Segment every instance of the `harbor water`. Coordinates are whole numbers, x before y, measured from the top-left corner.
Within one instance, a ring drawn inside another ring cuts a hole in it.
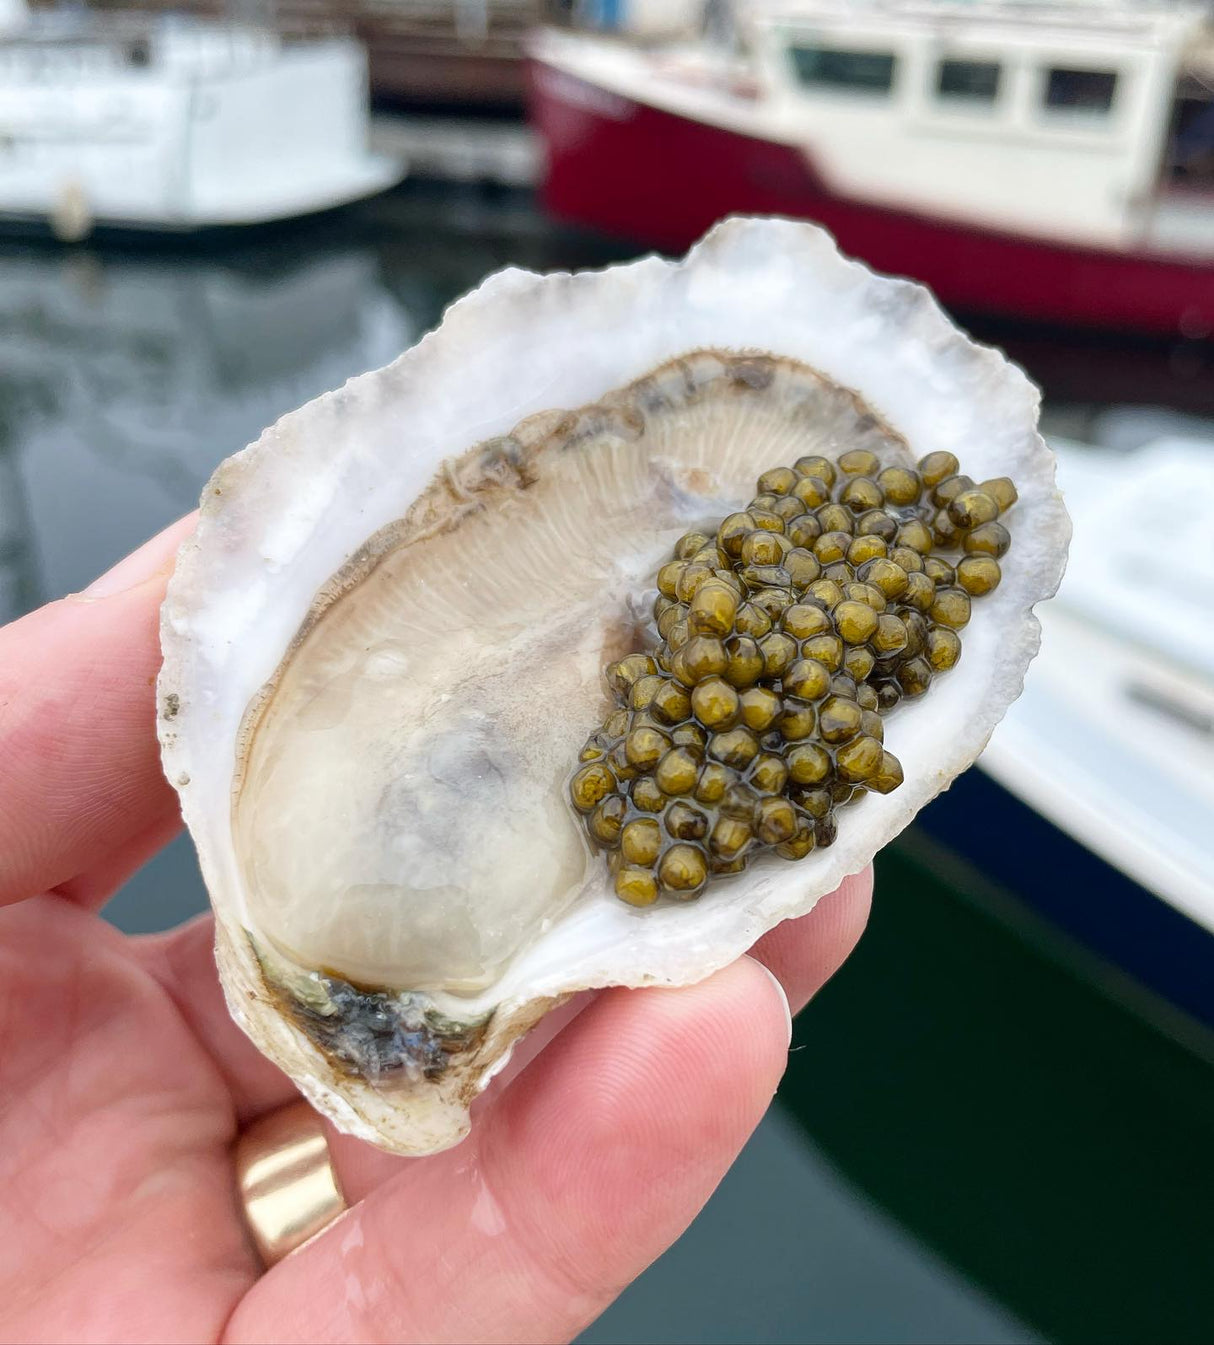
[[[930,828],[915,828],[881,857],[872,926],[851,962],[800,1018],[780,1101],[690,1232],[584,1335],[587,1341],[1081,1342],[1208,1341],[1212,1334],[1214,1059],[1207,1040],[1084,956]],[[191,508],[214,466],[290,408],[392,358],[437,323],[449,302],[503,264],[545,269],[600,265],[634,254],[628,243],[552,226],[524,190],[410,183],[372,202],[292,226],[169,244],[116,236],[65,249],[37,237],[0,243],[0,621],[84,586],[127,551]],[[1214,419],[1214,361],[1206,344],[1137,344],[977,325],[977,333],[1021,359],[1045,390],[1047,427],[1077,439]],[[114,897],[105,914],[132,933],[167,928],[206,906],[190,843],[181,836]]]

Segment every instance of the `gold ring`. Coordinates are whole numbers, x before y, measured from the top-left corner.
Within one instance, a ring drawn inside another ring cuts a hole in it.
[[[250,1233],[265,1264],[271,1266],[315,1236],[348,1208],[332,1165],[327,1138],[319,1115],[303,1100],[257,1119],[236,1141],[234,1158],[239,1192]]]

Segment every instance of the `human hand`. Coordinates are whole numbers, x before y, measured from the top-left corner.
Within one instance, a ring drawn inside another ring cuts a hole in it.
[[[795,1011],[832,975],[859,937],[867,914],[872,873],[849,880],[805,917],[772,930],[745,959],[687,989],[610,990],[579,999],[546,1019],[477,1103],[474,1131],[460,1147],[428,1159],[400,1160],[330,1130],[330,1155],[352,1209],[306,1246],[265,1272],[247,1236],[235,1184],[231,1146],[244,1126],[298,1098],[292,1083],[256,1051],[228,1017],[216,977],[209,915],[160,936],[124,938],[95,911],[180,826],[175,797],[161,775],[154,728],[158,609],[177,546],[193,522],[185,519],[136,552],[89,591],[52,604],[0,630],[0,1203],[7,1235],[0,1244],[0,1340],[557,1341],[575,1336],[689,1225],[762,1116],[784,1068],[789,1029],[774,973]]]

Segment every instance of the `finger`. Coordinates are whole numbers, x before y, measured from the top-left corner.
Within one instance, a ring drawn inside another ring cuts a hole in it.
[[[777,976],[786,991],[793,1013],[798,1013],[839,968],[854,948],[865,928],[871,904],[873,873],[871,864],[860,873],[848,877],[836,891],[822,898],[808,915],[782,923],[761,938],[750,952]]]
[[[231,1017],[219,980],[215,962],[213,917],[207,913],[166,933],[139,937],[132,941],[132,949],[141,966],[150,973],[169,995],[203,1047],[207,1050],[229,1087],[238,1121],[242,1127],[266,1112],[298,1100],[299,1092],[288,1076],[261,1054]],[[478,1107],[494,1096],[585,1006],[591,995],[579,996],[546,1016],[520,1043],[505,1069],[493,1079],[484,1097],[476,1101]],[[334,1133],[334,1143],[352,1145],[351,1153],[363,1155],[374,1180],[359,1181],[360,1190],[371,1186],[395,1170],[390,1155]]]
[[[367,1196],[333,1227],[271,1271],[246,1296],[229,1321],[228,1339],[335,1341],[418,1339],[429,1341],[566,1340],[576,1334],[683,1231],[711,1193],[762,1115],[783,1071],[788,1041],[786,1005],[769,974],[747,958],[697,985],[678,990],[607,990],[585,1009],[504,1093],[463,1146],[435,1158],[409,1164]]]
[[[172,997],[228,1083],[242,1126],[266,1111],[295,1100],[298,1094],[291,1081],[256,1050],[230,1017],[216,974],[213,920],[207,915],[168,933],[136,940],[138,957]],[[778,977],[795,1013],[830,978],[853,949],[864,927],[870,906],[872,875],[870,867],[821,900],[809,915],[780,925],[757,942],[751,953]],[[592,992],[578,996],[550,1014],[518,1044],[509,1063],[474,1106],[474,1116],[484,1111],[555,1037],[595,998]],[[331,1142],[343,1165],[343,1180],[360,1194],[393,1177],[403,1161],[334,1132]]]
[[[47,895],[0,909],[0,1201],[6,1233],[0,1244],[0,1341],[213,1341],[230,1307],[253,1279],[254,1264],[235,1219],[230,1146],[234,1123],[225,1096],[172,1007],[150,979],[131,966],[121,934],[60,898]]]
[[[474,1128],[493,1122],[483,1118],[494,1109],[504,1092],[512,1086],[515,1079],[586,1009],[604,992],[584,992],[545,1016],[516,1046],[507,1064],[489,1083],[482,1094],[473,1100],[471,1111]],[[330,1152],[347,1199],[353,1203],[415,1164],[416,1160],[398,1157],[342,1133],[326,1121]]]
[[[296,1099],[297,1093],[289,1079],[260,1055],[230,1017],[215,969],[213,921],[208,915],[168,933],[137,940],[139,958],[172,997],[229,1084],[241,1124],[246,1124],[264,1112]],[[845,880],[837,891],[821,899],[809,915],[781,924],[758,941],[750,952],[779,978],[795,1014],[834,973],[857,943],[868,916],[872,885],[871,867]],[[589,991],[549,1014],[519,1043],[507,1065],[474,1105],[474,1115],[482,1112],[595,997]],[[342,1174],[362,1193],[398,1172],[401,1160],[334,1133],[332,1142],[349,1171]]]
[[[47,606],[0,630],[0,905],[73,882],[100,864],[113,876],[125,873],[124,850],[176,816],[176,798],[161,772],[155,731],[154,684],[159,665],[158,611],[177,546],[193,525],[192,517],[171,526],[86,591]],[[78,886],[84,900],[96,905],[110,893],[103,884]]]
[[[777,926],[755,944],[750,953],[777,977],[790,1003],[790,1012],[797,1013],[840,967],[862,934],[871,905],[872,866],[846,879],[838,890],[822,898],[808,915]],[[330,1143],[347,1193],[353,1199],[394,1176],[408,1163],[332,1130]],[[493,1104],[499,1093],[593,1000],[593,994],[579,996],[547,1017],[520,1043],[505,1070],[490,1083],[485,1095],[473,1104],[474,1119]]]
[[[95,862],[84,872],[52,889],[55,893],[92,910],[100,907],[145,863],[171,842],[181,829],[181,816],[174,810],[158,819],[142,833],[121,842],[109,853]]]
[[[167,992],[199,1042],[207,1050],[230,1089],[239,1125],[244,1126],[261,1114],[298,1099],[299,1093],[292,1081],[255,1047],[230,1016],[219,981],[214,956],[214,920],[208,913],[166,933],[134,939],[133,948],[140,963]]]

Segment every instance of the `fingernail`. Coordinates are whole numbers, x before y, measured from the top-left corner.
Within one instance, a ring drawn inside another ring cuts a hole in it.
[[[165,529],[104,573],[78,595],[72,595],[79,600],[92,601],[111,597],[130,590],[171,569],[180,542],[189,530],[185,525],[191,520],[179,520]]]
[[[793,1031],[792,1015],[789,1002],[783,985],[773,972],[763,963],[756,958],[749,958],[753,963],[764,972],[775,988],[784,1012],[787,1030],[787,1044],[791,1046]]]

